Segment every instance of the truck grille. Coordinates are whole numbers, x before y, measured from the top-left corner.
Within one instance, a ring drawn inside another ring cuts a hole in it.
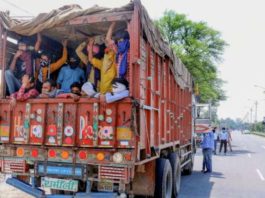
[[[26,164],[25,160],[20,159],[16,159],[12,158],[13,159],[3,159],[1,162],[1,171],[4,173],[25,173],[26,171]]]
[[[99,169],[99,178],[103,180],[105,179],[106,180],[121,181],[119,180],[128,181],[128,169],[125,167],[116,167],[104,166],[100,166]]]

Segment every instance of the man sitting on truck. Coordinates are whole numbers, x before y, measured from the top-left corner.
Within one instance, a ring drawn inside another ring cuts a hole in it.
[[[56,82],[51,79],[47,80],[42,84],[42,91],[40,95],[39,94],[38,98],[54,98],[58,95],[64,92],[62,92],[62,91],[56,88]]]
[[[68,41],[67,40],[63,40],[62,42],[63,48],[62,57],[55,62],[54,63],[50,63],[51,61],[51,55],[49,52],[45,51],[42,52],[40,58],[39,64],[35,65],[37,66],[38,74],[36,87],[38,91],[41,91],[42,85],[42,83],[49,79],[50,74],[56,71],[57,70],[66,62],[67,58],[67,45]]]
[[[28,50],[29,40],[26,38],[21,38],[18,42],[18,49],[14,56],[13,57],[10,65],[8,70],[5,71],[5,78],[7,85],[8,90],[10,95],[17,91],[18,91],[21,86],[22,82],[21,84],[22,77],[26,74],[30,76],[33,76],[33,63],[32,65],[33,60],[32,59],[36,57],[32,56],[38,51],[40,47],[41,39],[40,34],[38,34],[34,49],[35,51],[32,52]]]
[[[22,77],[22,85],[19,90],[19,91],[12,94],[11,96],[11,100],[10,102],[11,108],[14,108],[16,104],[16,101],[24,101],[31,98],[36,98],[39,94],[39,92],[34,88],[35,84],[34,85],[35,81],[34,77],[30,76],[26,74]]]
[[[81,84],[79,82],[75,82],[70,86],[71,90],[71,93],[62,93],[57,96],[57,98],[73,98],[76,103],[80,98],[82,94],[81,93]]]
[[[112,92],[107,92],[105,95],[101,94],[100,97],[100,101],[108,103],[111,103],[122,99],[129,96],[129,85],[128,81],[124,78],[115,78],[112,82]]]
[[[63,67],[60,71],[59,74],[57,81],[57,87],[61,89],[64,93],[70,93],[71,91],[71,86],[74,82],[83,83],[86,81],[84,72],[79,66],[79,60],[78,56],[74,53],[72,54],[71,54],[68,61],[68,65]]]
[[[115,78],[112,82],[112,92],[108,92],[105,94],[101,94],[97,92],[96,93],[95,87],[90,82],[86,82],[82,87],[82,91],[90,98],[100,98],[101,103],[102,102],[111,103],[122,99],[129,96],[129,84],[127,80],[123,78]]]

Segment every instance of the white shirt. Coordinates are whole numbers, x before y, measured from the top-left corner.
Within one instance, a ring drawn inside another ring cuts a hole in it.
[[[218,136],[216,132],[214,134],[214,140],[217,140],[218,138]]]
[[[226,131],[222,131],[220,134],[220,140],[228,140],[228,135]]]

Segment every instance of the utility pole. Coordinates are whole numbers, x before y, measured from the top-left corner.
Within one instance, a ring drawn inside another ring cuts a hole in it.
[[[257,113],[258,101],[255,101],[255,124],[257,121]]]
[[[258,101],[255,101],[255,115],[254,128],[255,132],[256,131],[257,123],[257,113]]]
[[[252,124],[252,106],[250,109],[250,124]]]

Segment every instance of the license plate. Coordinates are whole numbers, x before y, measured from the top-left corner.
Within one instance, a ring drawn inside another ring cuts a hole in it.
[[[44,188],[48,188],[60,190],[70,191],[77,192],[78,190],[78,181],[74,180],[59,179],[55,178],[43,177],[41,179],[41,186]]]
[[[113,192],[113,183],[107,180],[103,180],[103,181],[98,182],[98,191],[100,191]]]

